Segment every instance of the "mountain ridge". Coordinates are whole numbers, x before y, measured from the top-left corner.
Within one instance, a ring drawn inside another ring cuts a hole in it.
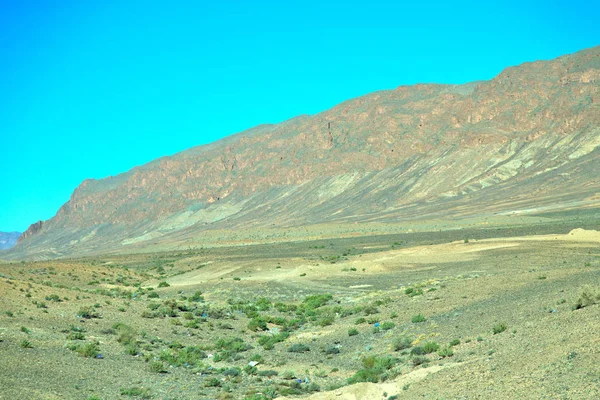
[[[592,167],[600,158],[600,46],[547,61],[538,61],[507,68],[492,80],[455,85],[421,84],[372,93],[346,101],[313,116],[302,115],[277,124],[264,124],[214,142],[155,160],[110,178],[83,181],[53,218],[43,223],[33,234],[22,237],[18,246],[8,254],[15,257],[51,257],[105,251],[134,251],[140,243],[200,241],[205,232],[276,227],[281,228],[328,224],[409,221],[416,215],[437,218],[485,209],[500,213],[514,211],[514,204],[570,204],[580,202],[576,207],[593,207],[600,185]],[[497,205],[510,198],[504,208]]]
[[[14,231],[12,232],[0,232],[0,250],[7,250],[13,247],[17,242],[17,241],[21,234],[22,233]]]

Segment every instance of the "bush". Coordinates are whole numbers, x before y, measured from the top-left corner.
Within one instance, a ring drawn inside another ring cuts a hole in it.
[[[398,351],[406,349],[412,347],[412,341],[409,337],[403,336],[402,337],[396,338],[393,343],[393,347],[395,351]]]
[[[85,339],[85,335],[81,332],[71,332],[67,337],[68,340],[83,340]]]
[[[418,296],[423,294],[423,290],[419,288],[414,289],[416,288],[408,287],[410,288],[405,289],[405,295],[406,293],[409,297],[413,297]]]
[[[334,316],[332,315],[327,315],[318,319],[317,324],[322,327],[328,326],[333,324],[334,320]]]
[[[159,361],[153,361],[149,363],[148,368],[150,372],[157,373],[165,373],[167,372],[164,366],[163,362]]]
[[[381,357],[369,356],[363,359],[363,368],[355,373],[352,377],[348,379],[348,384],[352,384],[360,382],[369,382],[376,383],[391,378],[396,375],[389,372],[399,360],[388,356]]]
[[[425,342],[422,347],[426,354],[432,353],[438,351],[440,347],[440,346],[438,343],[434,342]]]
[[[424,315],[420,314],[416,314],[418,315],[414,315],[411,320],[412,323],[418,323],[425,322],[427,319]]]
[[[303,344],[294,344],[288,348],[288,352],[298,353],[302,353],[310,351],[310,348],[307,346]]]
[[[574,310],[580,309],[585,307],[597,304],[600,302],[600,292],[598,292],[590,286],[583,287],[583,289],[577,301],[572,308]]]
[[[83,345],[78,345],[75,349],[75,351],[83,357],[94,358],[99,354],[99,350],[98,346],[94,343],[87,343]]]
[[[451,346],[446,346],[438,350],[438,352],[437,352],[439,356],[444,358],[446,357],[450,357],[454,355],[454,351]]]
[[[458,339],[456,339],[452,340],[449,344],[451,346],[456,346],[460,344],[462,342]]]
[[[328,345],[324,350],[325,354],[329,355],[338,354],[340,353],[340,351],[338,347],[334,345]]]
[[[394,329],[395,325],[394,323],[390,321],[386,321],[381,325],[381,329],[385,331],[386,330]]]
[[[31,348],[33,348],[33,346],[31,342],[25,339],[24,339],[20,341],[19,346],[20,347],[24,349]]]
[[[77,315],[79,318],[90,319],[95,318],[99,318],[99,314],[91,307],[83,307],[78,311]]]
[[[355,321],[355,325],[357,325],[361,324],[366,323],[366,319],[362,317],[360,318],[359,318]]]
[[[359,334],[359,331],[357,329],[353,328],[352,328],[348,330],[348,336],[354,336]]]
[[[147,298],[158,298],[161,296],[158,293],[153,291],[154,292],[150,292],[147,296]]]
[[[135,397],[137,399],[150,399],[151,397],[149,389],[147,389],[136,387],[132,387],[134,388],[125,389],[121,388],[119,393],[123,396]]]
[[[412,360],[413,366],[418,366],[426,363],[429,361],[427,357],[415,356],[417,357],[413,357]]]
[[[278,376],[278,372],[273,370],[264,370],[258,372],[258,376],[267,377]]]
[[[495,325],[494,324],[493,330],[493,334],[498,334],[504,332],[507,328],[507,324],[503,322],[502,322]]]
[[[267,324],[267,320],[263,317],[259,316],[255,317],[254,317],[249,321],[248,326],[247,326],[249,330],[254,331],[264,331],[268,330]]]
[[[170,287],[170,283],[169,285],[166,281],[162,281],[158,284],[158,288],[161,288]]]

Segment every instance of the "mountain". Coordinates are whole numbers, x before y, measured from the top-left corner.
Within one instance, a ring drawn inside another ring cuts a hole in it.
[[[0,250],[7,250],[13,247],[17,242],[17,240],[21,234],[18,232],[0,232]]]
[[[345,102],[315,116],[302,116],[274,125],[262,125],[205,146],[196,147],[170,157],[164,157],[114,177],[100,180],[85,180],[52,219],[34,224],[10,253],[12,257],[50,257],[107,252],[120,252],[278,240],[281,235],[294,239],[315,237],[380,224],[401,226],[416,221],[458,220],[478,216],[505,216],[547,210],[563,210],[599,206],[600,191],[600,46],[548,61],[537,61],[506,69],[492,80],[458,85],[422,84],[377,92]]]

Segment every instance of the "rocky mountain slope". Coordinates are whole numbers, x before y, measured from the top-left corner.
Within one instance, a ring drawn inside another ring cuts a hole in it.
[[[17,242],[17,240],[21,234],[18,232],[0,232],[0,250],[7,250],[13,247]]]
[[[84,181],[52,219],[33,226],[10,253],[12,257],[50,257],[108,251],[136,251],[137,247],[169,242],[183,246],[192,239],[199,243],[212,232],[235,232],[312,226],[316,224],[395,223],[417,219],[462,218],[486,212],[497,215],[518,212],[599,206],[600,197],[600,46],[548,61],[539,61],[508,68],[490,81],[458,85],[424,84],[377,92],[345,102],[315,116],[302,116],[274,125],[263,125],[210,144],[157,160],[112,178]]]

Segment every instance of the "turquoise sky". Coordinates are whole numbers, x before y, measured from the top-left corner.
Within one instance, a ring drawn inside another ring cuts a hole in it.
[[[502,6],[486,1],[330,1],[158,1],[0,0],[0,231],[24,230],[34,221],[51,218],[82,180],[118,174],[135,166],[264,123],[276,123],[300,114],[320,112],[342,101],[377,90],[421,82],[456,83],[492,78],[507,66],[540,59],[548,59],[600,44],[600,1],[504,1]]]

